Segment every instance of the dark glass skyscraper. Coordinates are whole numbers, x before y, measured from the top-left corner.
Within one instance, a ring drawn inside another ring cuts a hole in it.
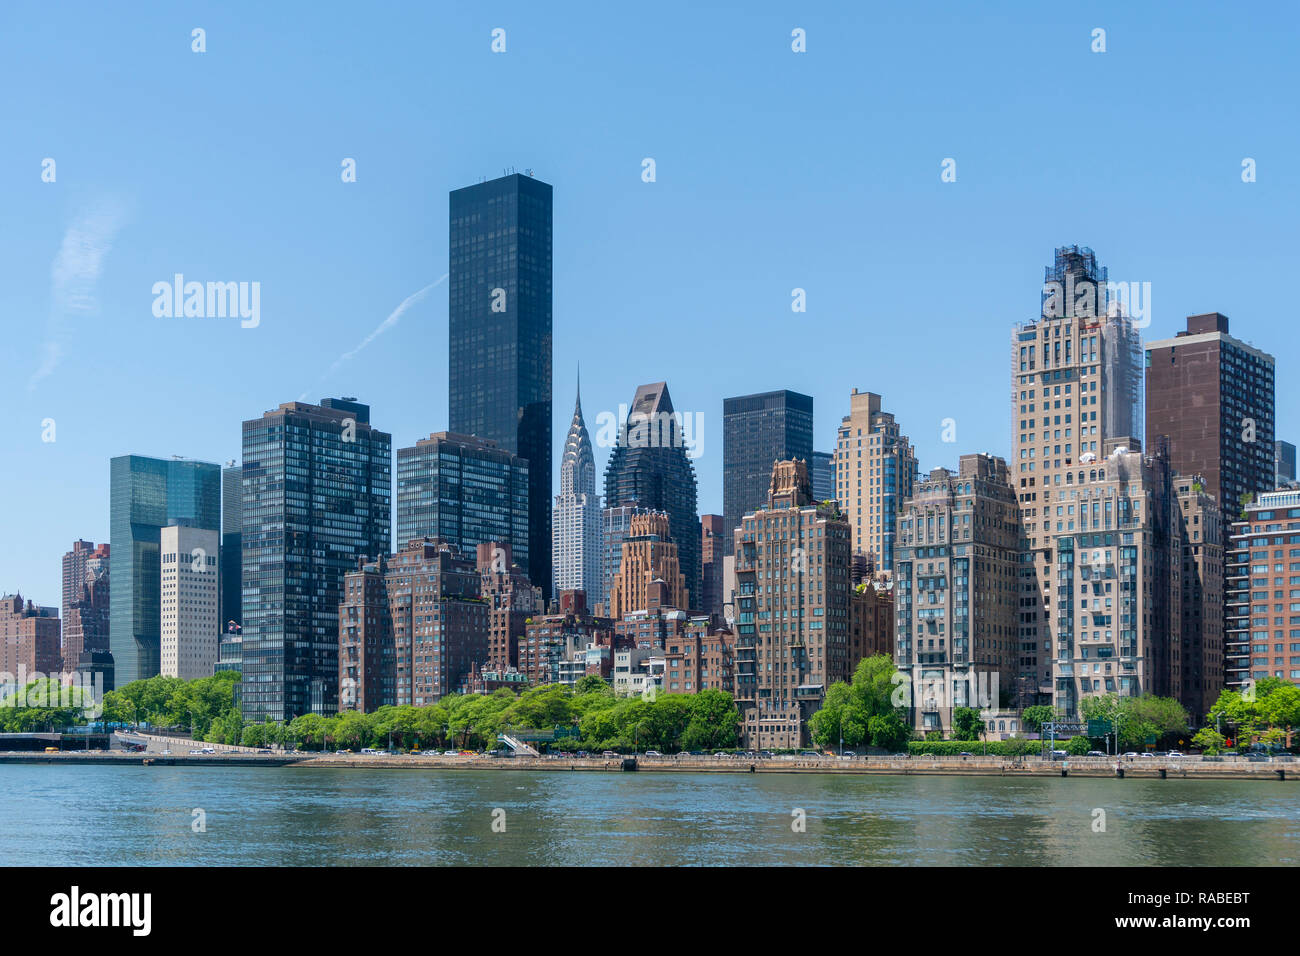
[[[527,461],[498,447],[495,442],[441,431],[397,451],[397,551],[403,550],[412,541],[427,537],[442,539],[463,553],[473,555],[478,544],[495,541],[508,542],[521,566],[527,567],[529,471]]]
[[[697,481],[681,423],[676,417],[666,383],[661,382],[639,386],[625,422],[621,424],[617,444],[609,459],[605,475],[605,503],[607,511],[624,506],[637,506],[644,510],[662,511],[668,513],[670,538],[677,547],[681,571],[685,578],[690,608],[698,608],[702,599],[702,531],[697,509]]]
[[[723,537],[730,553],[735,531],[745,514],[766,506],[774,462],[795,459],[804,461],[811,474],[813,467],[813,398],[787,389],[769,392],[724,399],[723,413],[724,519]]]
[[[376,557],[389,551],[391,532],[391,436],[370,427],[368,406],[349,399],[324,399],[319,406],[292,401],[243,424],[242,572],[243,576],[242,710],[246,720],[288,720],[305,713],[335,714],[338,701],[338,614],[345,573],[356,569],[359,556]]]
[[[110,460],[110,555],[109,636],[117,686],[156,675],[160,672],[160,602],[161,586],[159,548],[161,527],[181,523],[212,531],[220,528],[220,468],[217,464],[177,459],[166,460],[130,455]]]
[[[237,625],[242,625],[242,549],[241,545],[242,525],[242,468],[237,465],[230,465],[222,469],[222,505],[220,575],[221,629],[224,634],[232,621]]]
[[[449,280],[449,431],[495,441],[501,448],[529,461],[529,493],[528,573],[532,582],[547,588],[551,580],[552,384],[552,186],[528,176],[515,174],[450,192]]]

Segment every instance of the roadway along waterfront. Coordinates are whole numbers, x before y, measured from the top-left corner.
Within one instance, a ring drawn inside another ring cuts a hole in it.
[[[456,773],[425,766],[396,772],[378,767],[342,769],[347,757],[318,759],[289,766],[252,766],[255,754],[234,765],[186,755],[180,762],[210,761],[205,768],[131,762],[104,759],[94,766],[57,759],[39,763],[0,762],[0,865],[321,865],[406,864],[451,865],[643,864],[935,865],[1300,865],[1300,805],[1291,786],[1239,779],[1116,779],[859,773],[556,772],[488,770],[489,758],[468,762]]]

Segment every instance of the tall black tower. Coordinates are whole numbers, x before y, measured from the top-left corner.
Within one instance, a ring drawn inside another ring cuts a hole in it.
[[[552,186],[530,176],[514,174],[450,192],[449,293],[449,430],[491,440],[529,462],[529,576],[533,584],[548,589],[551,581],[552,395]]]

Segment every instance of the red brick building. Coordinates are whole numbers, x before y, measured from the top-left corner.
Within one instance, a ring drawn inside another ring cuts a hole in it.
[[[61,669],[60,636],[60,622],[56,608],[36,606],[31,600],[24,601],[20,594],[0,597],[0,674],[12,675],[14,680],[22,680],[21,674],[31,681],[35,674],[56,675]]]

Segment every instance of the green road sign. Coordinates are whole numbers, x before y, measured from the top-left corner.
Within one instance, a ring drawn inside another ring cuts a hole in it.
[[[1089,737],[1103,737],[1112,732],[1113,728],[1109,720],[1093,718],[1088,720],[1087,727],[1087,732]]]

